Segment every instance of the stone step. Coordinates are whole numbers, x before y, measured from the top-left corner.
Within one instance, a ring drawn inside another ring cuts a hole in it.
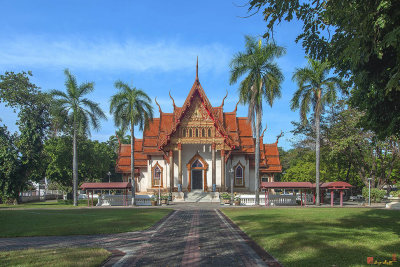
[[[219,202],[219,193],[217,192],[209,192],[197,191],[193,191],[185,194],[185,202],[210,202],[212,203]]]

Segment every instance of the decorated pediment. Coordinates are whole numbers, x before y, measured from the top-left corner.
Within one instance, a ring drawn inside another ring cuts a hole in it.
[[[204,122],[208,122],[212,123],[213,121],[209,113],[204,106],[201,101],[200,97],[197,96],[193,101],[187,112],[185,114],[182,120],[182,124],[192,124],[190,123],[198,124]]]

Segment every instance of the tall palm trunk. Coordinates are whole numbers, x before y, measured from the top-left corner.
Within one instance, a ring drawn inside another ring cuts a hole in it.
[[[78,166],[77,143],[77,132],[75,119],[74,118],[73,129],[73,205],[76,206],[78,205],[77,196],[77,192],[78,174]]]
[[[133,205],[136,205],[135,193],[136,189],[135,177],[134,168],[134,126],[132,122],[131,124],[131,174],[132,192],[132,201]]]
[[[256,135],[255,157],[255,205],[259,205],[259,175],[260,155],[260,137],[261,117],[261,112],[260,107],[261,106],[257,105],[256,110],[256,123],[255,127]]]
[[[316,205],[319,206],[320,204],[320,108],[321,94],[321,90],[319,90],[318,93],[318,98],[315,113],[315,121],[316,141],[316,190]]]

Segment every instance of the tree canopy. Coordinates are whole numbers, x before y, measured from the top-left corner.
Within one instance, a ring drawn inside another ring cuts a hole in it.
[[[18,193],[22,191],[28,184],[29,180],[38,181],[44,178],[45,166],[42,161],[43,157],[43,148],[50,126],[50,117],[49,113],[50,99],[49,95],[41,92],[40,88],[30,82],[29,78],[33,74],[24,72],[19,73],[7,72],[3,75],[0,75],[0,102],[4,103],[18,112],[18,117],[17,124],[19,129],[19,133],[11,134],[7,131],[6,127],[2,127],[0,132],[1,140],[2,166],[1,171],[2,181],[0,181],[2,189],[1,195],[9,201],[18,197]]]
[[[288,0],[250,0],[249,12],[257,12],[262,10],[267,26],[267,30],[263,37],[269,38],[273,37],[275,26],[283,21],[303,22],[303,31],[296,37],[296,42],[300,41],[308,54],[313,58],[323,61],[327,59],[341,76],[348,79],[349,85],[352,85],[350,104],[363,112],[361,121],[365,127],[374,131],[382,138],[394,135],[400,136],[400,2],[396,0],[381,0],[377,1],[349,0],[326,1],[322,0],[312,1]]]

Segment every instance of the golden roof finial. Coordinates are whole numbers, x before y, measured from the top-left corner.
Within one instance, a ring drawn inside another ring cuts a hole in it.
[[[198,55],[197,57],[196,70],[196,80],[198,81],[199,80],[198,75]]]

